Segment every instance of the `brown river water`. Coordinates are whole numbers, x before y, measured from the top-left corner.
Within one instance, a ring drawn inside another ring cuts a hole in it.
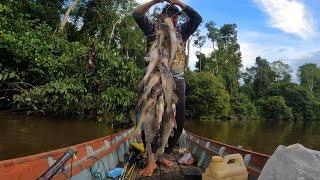
[[[239,121],[233,120],[231,121],[217,121],[211,122],[191,121],[187,123],[186,129],[198,135],[224,143],[235,146],[241,146],[247,149],[258,152],[268,154],[272,154],[278,145],[290,145],[299,143],[305,146],[305,147],[320,151],[320,122],[309,122],[305,123],[270,121],[259,120],[245,121]]]
[[[25,115],[5,114],[0,114],[0,160],[15,158],[53,150],[81,143],[111,134],[118,131],[113,129],[108,125],[95,123],[91,121],[61,118],[47,117],[26,117]],[[237,146],[240,145],[248,149],[263,153],[271,154],[278,144],[290,145],[298,142],[308,147],[316,150],[320,150],[320,122],[304,123],[290,123],[266,121],[223,121],[207,122],[193,121],[189,120],[187,124],[186,129],[199,135],[225,143]]]

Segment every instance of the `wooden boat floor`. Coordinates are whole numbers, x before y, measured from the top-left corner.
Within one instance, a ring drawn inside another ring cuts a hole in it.
[[[139,173],[142,169],[137,169],[132,176],[132,179],[139,180],[145,180],[143,179],[152,180],[160,180],[158,179],[165,180],[180,180],[191,179],[189,180],[197,179],[201,179],[201,176],[203,172],[203,169],[199,167],[193,166],[186,166],[180,165],[180,166],[182,170],[183,174],[182,174],[180,169],[176,161],[172,155],[171,156],[170,160],[174,163],[172,167],[165,167],[162,165],[160,166],[159,164],[152,177],[148,177],[140,176]],[[178,155],[175,156],[178,158]]]

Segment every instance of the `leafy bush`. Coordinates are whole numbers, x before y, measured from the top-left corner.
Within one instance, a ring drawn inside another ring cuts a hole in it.
[[[206,72],[199,73],[193,72],[188,72],[186,76],[187,83],[186,100],[186,104],[187,114],[190,116],[195,117],[216,118],[220,118],[229,117],[231,109],[230,104],[230,96],[226,90],[224,82],[219,78],[210,73]]]
[[[257,103],[258,107],[259,105],[260,112],[262,117],[266,119],[279,120],[292,120],[294,119],[291,108],[288,107],[285,102],[284,98],[280,96],[271,96],[273,97],[268,97],[260,99]]]
[[[320,118],[320,102],[315,97],[312,92],[311,93],[308,89],[293,83],[283,83],[279,84],[275,84],[269,88],[268,89],[268,95],[271,96],[280,96],[284,97],[286,103],[292,110],[294,117],[295,120],[306,120],[304,121],[319,120]]]
[[[70,60],[71,64],[66,64],[67,67],[73,68],[74,74],[70,73],[68,78],[55,80],[47,84],[23,91],[19,96],[19,94],[15,95],[15,102],[19,109],[26,109],[30,112],[48,114],[83,114],[88,113],[97,115],[108,114],[109,117],[115,118],[118,120],[124,120],[133,108],[137,98],[137,94],[136,87],[141,76],[142,72],[132,61],[124,59],[116,53],[111,53],[102,48],[98,50],[101,52],[96,59],[96,66],[94,70],[85,70],[79,62],[80,66],[73,65],[74,59]]]
[[[255,119],[258,117],[258,113],[256,108],[254,104],[251,101],[246,94],[242,93],[238,93],[236,97],[231,100],[231,104],[233,115],[234,116],[241,119]]]
[[[109,33],[113,26],[113,20],[107,21],[103,18],[99,19],[106,27],[101,35],[99,27],[102,23],[98,22],[90,35],[85,32],[92,27],[86,25],[78,32],[73,32],[73,42],[68,41],[69,34],[57,33],[54,29],[59,23],[63,0],[57,0],[53,2],[31,1],[24,2],[18,1],[11,1],[5,5],[0,3],[0,55],[0,100],[1,105],[10,105],[14,109],[31,113],[72,115],[77,114],[89,114],[95,116],[106,115],[117,120],[124,120],[133,108],[138,94],[136,87],[143,71],[138,67],[143,59],[144,52],[143,43],[135,46],[142,38],[142,32],[138,31],[134,21],[129,14],[121,23],[121,30],[116,29],[112,40]],[[117,20],[116,3],[129,11],[133,3],[121,2],[106,2],[104,7],[110,10],[106,12],[113,14],[112,18]],[[95,55],[93,59],[94,67],[87,68],[89,49],[93,49]],[[46,15],[46,10],[55,11],[50,17]],[[90,8],[95,9],[95,4],[91,2]],[[86,7],[82,8],[78,11],[86,11]],[[9,101],[3,102],[3,96]],[[84,21],[90,24],[92,21]]]
[[[75,80],[67,79],[63,79],[65,80],[54,81],[48,84],[31,89],[25,90],[20,94],[14,96],[14,100],[17,105],[18,109],[27,109],[29,113],[37,113],[48,114],[52,113],[57,114],[67,114],[71,112],[78,112],[78,113],[82,112],[84,107],[85,102],[84,102],[87,91],[83,85]]]

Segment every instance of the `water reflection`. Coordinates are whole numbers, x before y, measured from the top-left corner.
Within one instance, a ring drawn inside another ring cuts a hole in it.
[[[236,146],[240,145],[248,149],[259,152],[268,154],[272,154],[273,152],[279,144],[288,145],[300,143],[309,148],[320,150],[320,122],[312,122],[300,123],[290,122],[268,121],[235,121],[237,120],[229,121],[220,121],[206,122],[191,120],[187,124],[186,129],[201,136],[218,141]]]
[[[39,117],[28,118],[23,115],[4,114],[0,114],[0,160],[8,159],[18,157],[44,152],[64,147],[77,144],[105,136],[113,133],[113,132],[110,126],[103,124],[97,124],[89,121],[61,118]]]
[[[0,114],[0,160],[14,158],[48,151],[80,143],[101,137],[114,133],[110,126],[103,124],[98,124],[88,121],[61,118],[39,117],[28,118],[23,115],[4,114]],[[237,146],[240,145],[248,149],[264,153],[271,154],[279,144],[288,145],[296,143],[300,143],[312,149],[320,150],[320,122],[297,123],[289,122],[263,121],[223,121],[203,122],[192,120],[187,123],[187,129],[199,135],[225,143]]]

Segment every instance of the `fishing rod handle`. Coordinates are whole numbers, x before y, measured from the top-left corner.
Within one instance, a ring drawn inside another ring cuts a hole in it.
[[[64,166],[67,162],[69,160],[75,155],[75,151],[71,150],[69,150],[59,159],[44,173],[37,179],[40,180],[48,180],[50,179],[58,173]],[[72,164],[71,165],[72,167]]]

